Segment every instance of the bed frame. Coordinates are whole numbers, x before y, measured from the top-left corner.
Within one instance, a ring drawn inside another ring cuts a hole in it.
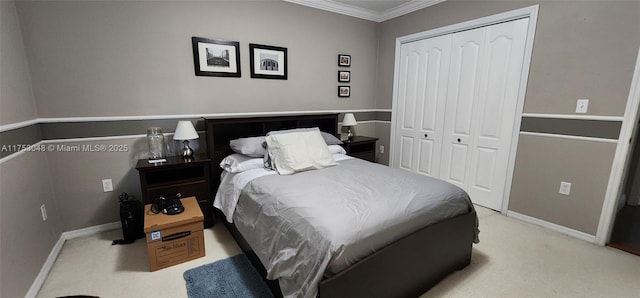
[[[427,291],[450,273],[464,268],[470,263],[476,216],[475,211],[422,228],[384,247],[335,275],[322,280],[319,286],[319,297],[416,297]],[[219,185],[219,178],[222,170],[219,166],[222,159],[233,152],[229,146],[229,140],[241,137],[264,136],[268,131],[304,127],[318,127],[323,131],[336,135],[338,127],[338,114],[313,114],[311,115],[296,115],[242,118],[205,119],[207,146],[209,156],[212,160],[211,169],[212,177],[216,177],[212,183],[212,192],[216,192]],[[231,234],[259,272],[266,277],[266,271],[244,238],[233,225],[222,220],[227,226]],[[281,296],[277,281],[267,281],[276,296]]]

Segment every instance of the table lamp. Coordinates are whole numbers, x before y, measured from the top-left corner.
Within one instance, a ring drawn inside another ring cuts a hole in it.
[[[353,134],[351,129],[352,127],[357,125],[357,122],[355,118],[353,113],[346,113],[344,116],[342,123],[343,128],[344,127],[347,127],[347,132],[348,138],[350,141],[353,137]]]
[[[184,146],[180,152],[180,156],[181,156],[185,159],[190,159],[193,155],[193,150],[189,146],[189,140],[198,139],[199,137],[191,121],[179,121],[176,128],[173,139],[176,140],[183,141]]]

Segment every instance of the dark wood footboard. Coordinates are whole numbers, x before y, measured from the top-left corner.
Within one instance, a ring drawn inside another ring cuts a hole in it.
[[[383,248],[333,276],[322,280],[319,286],[319,296],[323,298],[328,297],[417,297],[432,287],[452,272],[462,269],[470,264],[476,217],[476,213],[472,212],[425,227]],[[266,271],[242,236],[233,225],[225,222],[230,232],[241,248],[248,256],[254,266],[265,277]],[[274,294],[278,297],[282,296],[276,281],[267,281]]]
[[[320,297],[417,297],[432,287],[449,274],[470,264],[476,214],[472,212],[428,226],[396,241],[344,270],[338,274],[321,282],[319,289]]]

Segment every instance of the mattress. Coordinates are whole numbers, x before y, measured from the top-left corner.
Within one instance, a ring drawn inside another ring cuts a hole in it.
[[[257,169],[235,174],[227,174],[223,179],[216,198],[216,207],[222,210],[228,221],[233,221],[267,270],[267,278],[279,280],[282,293],[287,297],[315,297],[319,283],[324,276],[335,274],[382,247],[421,228],[474,210],[467,194],[461,189],[444,181],[365,161],[342,156],[336,158],[340,165],[332,167],[289,175],[278,175],[263,169]],[[473,229],[477,239],[477,226]]]

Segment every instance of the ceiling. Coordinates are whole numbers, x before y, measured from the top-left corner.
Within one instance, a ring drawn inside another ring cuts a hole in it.
[[[283,0],[285,1],[324,10],[351,16],[377,22],[381,22],[387,20],[445,1],[446,0]]]

